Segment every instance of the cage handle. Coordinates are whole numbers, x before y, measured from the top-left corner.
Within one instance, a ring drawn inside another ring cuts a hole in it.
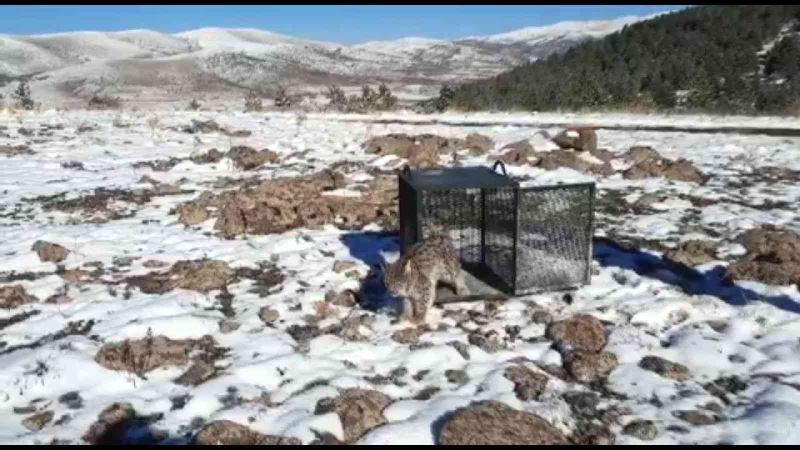
[[[502,161],[498,160],[497,159],[492,167],[493,172],[494,170],[495,172],[498,166],[499,166],[502,168],[502,172],[504,176],[507,176],[507,173],[505,165]]]

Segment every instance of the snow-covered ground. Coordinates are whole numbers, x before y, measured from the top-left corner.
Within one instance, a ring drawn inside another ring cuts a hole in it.
[[[169,211],[225,179],[268,178],[306,174],[344,160],[364,164],[363,168],[391,165],[394,158],[365,154],[360,144],[368,138],[389,133],[432,134],[459,138],[475,131],[494,139],[496,150],[509,143],[528,138],[538,151],[556,148],[537,131],[557,132],[561,124],[800,128],[799,119],[677,116],[471,114],[431,116],[404,114],[376,116],[265,114],[191,112],[121,113],[52,111],[34,115],[0,116],[0,146],[27,144],[34,153],[0,158],[0,287],[19,284],[40,300],[0,312],[0,444],[49,443],[55,439],[77,443],[102,410],[113,402],[130,402],[139,414],[164,414],[151,425],[177,438],[197,430],[202,423],[226,418],[266,434],[296,437],[309,444],[318,430],[343,439],[343,427],[336,413],[314,414],[317,402],[351,386],[377,390],[392,398],[384,413],[387,423],[368,431],[359,443],[434,443],[433,424],[444,414],[476,400],[491,399],[540,415],[566,434],[573,434],[577,422],[562,394],[568,391],[588,391],[592,387],[551,377],[539,400],[521,401],[503,372],[514,361],[561,365],[561,356],[544,336],[545,325],[531,319],[530,309],[543,308],[557,320],[585,312],[610,323],[607,349],[620,360],[609,376],[598,409],[614,405],[625,413],[609,427],[619,444],[643,442],[621,430],[634,419],[652,419],[659,433],[651,443],[798,443],[800,434],[800,294],[795,286],[770,286],[745,281],[732,288],[719,285],[717,267],[729,264],[725,259],[697,267],[706,277],[690,295],[672,273],[640,271],[639,262],[660,254],[651,248],[628,252],[596,244],[592,282],[572,293],[573,301],[566,304],[561,293],[546,293],[511,299],[489,314],[481,303],[455,303],[432,311],[431,328],[412,346],[393,341],[392,334],[409,326],[388,312],[337,305],[318,325],[322,328],[354,314],[365,314],[372,320],[359,328],[365,339],[356,342],[331,334],[318,335],[303,348],[286,331],[291,325],[303,325],[328,290],[357,289],[358,280],[332,270],[335,261],[352,261],[361,277],[382,258],[391,262],[399,253],[394,235],[343,231],[331,226],[225,240],[214,234],[212,219],[186,228]],[[699,238],[718,242],[731,258],[743,252],[733,240],[741,231],[772,223],[800,232],[800,184],[757,179],[743,188],[736,183],[768,166],[800,170],[800,138],[758,135],[617,130],[598,130],[599,145],[619,155],[634,145],[650,145],[669,159],[686,158],[711,177],[706,185],[660,179],[626,180],[618,174],[597,179],[599,201],[594,234],[671,247],[684,240]],[[41,262],[31,247],[39,239],[67,247],[66,269],[104,267],[106,280],[151,272],[144,264],[206,258],[228,262],[231,267],[258,267],[258,262],[273,261],[286,278],[269,294],[253,292],[251,279],[229,285],[233,317],[225,317],[215,291],[205,294],[180,288],[157,295],[95,281],[70,283],[67,302],[43,302],[66,285],[54,263]],[[94,359],[102,344],[146,337],[148,331],[174,339],[212,337],[230,352],[218,362],[220,374],[194,388],[173,382],[187,367],[161,367],[142,377],[103,368]],[[100,188],[145,189],[144,176],[180,186],[186,193],[154,197],[142,204],[117,205],[124,214],[107,221],[93,221],[81,215],[42,210],[40,199],[65,193],[66,200]],[[225,152],[234,144],[270,149],[285,159],[248,173],[234,168],[228,160],[202,165],[186,160],[163,172],[134,163],[184,157],[213,148]],[[509,174],[536,184],[593,180],[567,167],[549,171],[538,168],[509,166]],[[684,381],[663,378],[638,366],[644,355],[657,355],[686,366],[692,375]],[[192,119],[211,119],[237,130],[251,130],[250,137],[231,137],[217,133],[191,135],[169,128],[188,125]],[[746,386],[722,402],[703,387],[716,379],[736,375]],[[495,331],[505,348],[490,353],[467,341],[468,330]],[[689,424],[673,412],[701,409],[715,402],[717,421],[706,425]],[[636,213],[612,213],[611,202],[631,204],[646,193],[660,196],[650,209]],[[94,321],[90,331],[23,347],[65,328],[68,322]],[[38,431],[30,431],[21,422],[35,411],[53,411],[53,419]],[[265,326],[258,313],[266,305],[280,315],[274,326]],[[463,164],[489,164],[493,156],[464,156]],[[460,309],[485,319],[455,323]],[[446,371],[464,372],[464,383],[449,382]],[[61,397],[74,391],[81,397],[80,406]],[[29,317],[8,325],[6,319],[33,311]],[[238,328],[221,330],[223,320],[239,323]],[[379,123],[392,118],[414,123]],[[467,359],[452,342],[462,343]],[[253,401],[267,395],[271,403]]]

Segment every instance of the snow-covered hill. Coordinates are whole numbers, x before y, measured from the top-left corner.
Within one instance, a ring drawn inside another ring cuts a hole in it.
[[[322,86],[334,83],[347,86],[382,81],[399,85],[418,84],[427,85],[489,77],[522,63],[564,50],[582,40],[601,37],[639,19],[635,17],[624,17],[616,20],[593,22],[564,22],[544,27],[525,28],[507,33],[449,41],[416,37],[351,45],[307,40],[256,29],[204,28],[173,34],[149,30],[133,30],[117,32],[77,32],[27,36],[0,35],[0,79],[32,77],[33,93],[41,92],[38,101],[57,104],[61,100],[81,98],[99,92],[116,95],[134,93],[136,97],[172,97],[176,94],[238,92],[245,88],[263,88],[278,82],[294,87]]]

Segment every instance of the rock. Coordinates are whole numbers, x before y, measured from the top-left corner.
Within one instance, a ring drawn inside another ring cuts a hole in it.
[[[615,435],[607,426],[591,422],[583,422],[578,425],[575,432],[572,436],[572,441],[578,445],[613,445],[615,442]]]
[[[36,241],[32,247],[32,251],[35,251],[42,262],[49,262],[58,263],[63,261],[68,256],[69,252],[66,248],[58,244],[42,241]]]
[[[536,372],[522,365],[514,365],[506,368],[503,376],[514,383],[514,391],[517,398],[523,401],[528,401],[537,400],[546,387],[548,380],[546,375]]]
[[[530,310],[530,317],[532,322],[537,324],[541,324],[548,325],[554,321],[553,314],[543,308],[537,307]]]
[[[220,161],[226,156],[215,148],[211,148],[208,152],[204,153],[194,154],[189,157],[194,162],[198,164],[215,163]]]
[[[322,332],[317,325],[299,325],[295,324],[287,327],[286,331],[293,339],[299,343],[304,343],[321,335]]]
[[[397,223],[397,191],[395,175],[379,175],[367,182],[359,197],[322,194],[345,186],[344,175],[330,170],[324,170],[310,175],[270,179],[253,186],[246,186],[236,190],[204,194],[192,201],[206,208],[213,208],[217,219],[213,227],[224,237],[231,238],[244,233],[259,234],[281,233],[299,227],[318,228],[327,224],[350,230],[360,229],[369,224],[376,223],[387,229],[393,229]]]
[[[501,154],[497,159],[508,165],[522,165],[530,163],[530,159],[534,154],[534,149],[528,140],[522,140],[504,146],[501,150]]]
[[[224,261],[204,260],[196,260],[190,261],[184,260],[175,263],[168,272],[151,272],[147,275],[131,277],[127,279],[128,284],[138,287],[142,292],[150,294],[161,294],[177,288],[192,290],[205,293],[224,288],[234,276],[234,272]]]
[[[658,434],[658,431],[654,423],[649,420],[637,419],[631,422],[630,422],[623,427],[622,432],[623,434],[632,436],[642,440],[648,441],[656,438]]]
[[[301,445],[302,441],[298,438],[267,435],[254,431],[245,426],[229,420],[217,420],[204,425],[194,439],[195,445]]]
[[[384,424],[386,420],[382,412],[391,402],[390,398],[381,392],[355,388],[344,390],[335,401],[334,410],[340,418],[344,435],[344,442],[353,443],[368,431],[377,426]]]
[[[710,425],[716,422],[716,418],[713,416],[700,411],[694,410],[680,410],[678,411],[673,411],[673,415],[677,418],[696,426]]]
[[[192,202],[187,202],[176,207],[176,211],[179,217],[178,221],[187,226],[191,226],[199,224],[207,220],[210,216],[208,212],[204,207]]]
[[[452,341],[447,343],[456,349],[462,358],[466,360],[470,360],[470,357],[468,349],[468,345],[462,342],[458,341]]]
[[[751,280],[773,285],[790,285],[800,283],[800,235],[790,231],[780,231],[773,228],[763,227],[747,231],[735,239],[744,246],[748,253],[743,258],[727,267],[724,278],[729,281],[746,280]]]
[[[445,371],[445,377],[447,378],[448,382],[460,385],[466,384],[470,379],[464,370],[449,369]]]
[[[399,343],[408,345],[417,343],[422,332],[422,331],[417,328],[413,327],[409,327],[401,330],[396,331],[392,334],[391,339]]]
[[[227,155],[234,163],[239,168],[245,170],[251,170],[259,167],[265,164],[269,164],[277,162],[279,158],[277,154],[267,149],[263,149],[259,151],[247,146],[234,146],[229,150]]]
[[[36,153],[27,145],[22,144],[20,145],[0,145],[0,155],[8,157],[16,156],[21,155],[31,155]]]
[[[32,295],[28,294],[22,285],[12,285],[8,286],[0,286],[0,309],[10,309],[18,307],[18,306],[30,303],[38,302],[38,298]]]
[[[227,334],[237,330],[242,325],[237,322],[233,320],[228,319],[224,319],[219,321],[219,326],[220,330],[223,334]]]
[[[353,292],[349,290],[345,290],[337,293],[336,291],[330,290],[325,293],[325,301],[331,304],[338,306],[352,307],[356,305],[357,301]]]
[[[59,403],[66,405],[68,409],[79,409],[83,407],[83,403],[82,399],[80,395],[77,391],[71,391],[61,395],[58,399]]]
[[[639,367],[646,370],[651,371],[663,377],[679,381],[687,381],[690,377],[689,369],[685,366],[654,355],[650,355],[642,358],[639,363]]]
[[[482,401],[458,410],[446,417],[437,437],[437,444],[444,445],[543,445],[566,444],[567,440],[561,432],[537,415],[513,409],[502,403],[494,401]]]
[[[535,166],[547,170],[554,170],[563,167],[570,168],[580,172],[602,176],[609,176],[616,173],[609,163],[598,159],[588,154],[579,154],[575,152],[567,150],[554,150],[545,152],[537,152],[533,155],[536,159]]]
[[[135,411],[130,403],[113,403],[101,411],[96,422],[93,423],[82,437],[83,440],[93,445],[97,445],[103,442],[109,433],[114,429],[136,417]]]
[[[338,273],[344,272],[358,266],[353,261],[337,260],[333,266],[333,272]]]
[[[584,383],[591,383],[603,379],[613,370],[617,367],[618,363],[616,356],[612,353],[608,352],[592,353],[580,350],[568,352],[564,358],[564,367],[567,371],[577,382]]]
[[[703,184],[707,181],[707,177],[687,160],[682,158],[675,161],[665,159],[655,160],[648,159],[638,163],[623,172],[624,179],[638,179],[663,177],[672,180],[698,183]]]
[[[591,352],[600,352],[605,346],[607,341],[605,330],[602,323],[596,318],[590,315],[582,314],[578,314],[565,320],[552,323],[546,328],[545,336],[561,345],[566,345],[573,349]]]
[[[33,432],[39,431],[53,419],[54,415],[54,411],[44,411],[33,415],[26,418],[22,421],[22,425],[27,429]]]
[[[184,373],[173,381],[177,384],[187,386],[198,386],[212,377],[216,374],[216,369],[213,365],[203,361],[197,361],[188,368]]]
[[[592,417],[596,416],[597,412],[596,408],[600,399],[598,394],[594,392],[575,391],[564,392],[563,396],[564,400],[569,404],[573,413],[580,416],[588,417]]]
[[[622,157],[636,164],[648,161],[661,161],[663,158],[656,150],[649,146],[632,146]]]
[[[475,331],[468,334],[468,342],[472,345],[474,345],[480,348],[487,353],[493,353],[499,350],[502,346],[502,344],[494,331],[483,332]]]
[[[493,149],[494,145],[493,140],[486,136],[476,133],[469,133],[464,140],[464,146],[469,150],[471,155],[482,155],[487,153]]]
[[[572,149],[581,151],[594,152],[597,148],[597,137],[594,128],[590,127],[571,127],[562,131],[552,138],[552,141],[562,149]]]
[[[716,260],[716,247],[715,242],[699,240],[690,240],[682,243],[677,247],[666,252],[665,256],[668,260],[691,267],[702,265]]]
[[[128,339],[121,342],[105,344],[98,351],[95,357],[96,362],[107,369],[125,371],[141,375],[157,368],[165,366],[179,366],[188,363],[191,351],[196,351],[216,353],[219,349],[211,336],[206,336],[201,339],[193,339],[173,340],[161,335],[134,340]]]
[[[279,318],[279,313],[273,309],[267,306],[261,307],[258,314],[263,323],[267,325],[273,325],[275,321]]]

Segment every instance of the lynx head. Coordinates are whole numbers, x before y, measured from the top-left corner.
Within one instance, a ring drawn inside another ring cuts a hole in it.
[[[384,285],[391,294],[398,296],[403,296],[407,295],[408,281],[410,278],[411,268],[411,264],[410,260],[405,260],[401,259],[391,264],[386,265],[382,265]]]

